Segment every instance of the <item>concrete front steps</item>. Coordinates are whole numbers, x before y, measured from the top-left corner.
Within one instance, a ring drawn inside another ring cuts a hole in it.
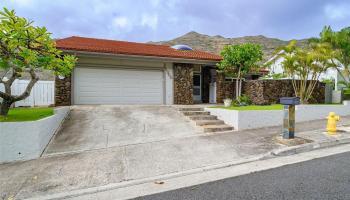
[[[196,126],[200,128],[203,132],[208,133],[214,133],[232,131],[234,128],[231,126],[225,124],[224,121],[218,119],[217,116],[211,115],[210,116],[210,112],[206,111],[204,111],[204,108],[198,107],[178,107],[178,110],[190,120],[195,123]]]

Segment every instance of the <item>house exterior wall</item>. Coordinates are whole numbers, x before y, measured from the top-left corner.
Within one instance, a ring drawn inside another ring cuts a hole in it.
[[[194,64],[175,63],[173,68],[174,70],[174,104],[178,104],[189,105],[193,104],[193,70]]]
[[[165,69],[164,68],[165,84],[165,91],[166,89],[165,97],[165,101],[167,105],[171,105],[174,104],[174,78],[173,63],[167,63]]]
[[[72,93],[71,86],[71,76],[67,77],[63,78],[65,79],[61,79],[58,77],[55,78],[55,106],[67,106],[71,105],[71,91]]]

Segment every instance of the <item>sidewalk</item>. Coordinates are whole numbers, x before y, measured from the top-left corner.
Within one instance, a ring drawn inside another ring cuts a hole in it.
[[[269,155],[281,155],[285,153],[298,152],[295,147],[288,147],[275,143],[274,137],[279,134],[281,127],[271,127],[262,129],[243,131],[214,135],[202,135],[172,139],[156,142],[145,143],[70,154],[57,155],[24,162],[18,162],[0,165],[0,197],[5,199],[11,197],[17,199],[44,196],[56,193],[66,192],[111,184],[122,183],[171,174],[179,175],[204,168],[208,169],[212,166],[222,166],[229,164],[261,159]],[[304,145],[303,151],[323,145],[336,145],[338,141],[350,142],[350,132],[345,132],[337,136],[329,136],[322,133],[325,126],[325,120],[320,120],[297,124],[297,136],[313,140],[314,143]],[[350,126],[350,117],[343,117],[341,124]],[[342,129],[350,131],[350,127]]]

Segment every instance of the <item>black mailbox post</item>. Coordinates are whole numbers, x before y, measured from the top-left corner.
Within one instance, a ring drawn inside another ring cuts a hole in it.
[[[284,104],[284,111],[283,128],[282,135],[283,139],[290,139],[294,138],[295,132],[295,105],[301,104],[300,103],[300,98],[298,97],[282,97],[281,99],[280,97],[280,102],[283,106]]]

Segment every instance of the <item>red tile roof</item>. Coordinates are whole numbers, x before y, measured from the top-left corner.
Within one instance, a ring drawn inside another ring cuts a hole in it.
[[[129,55],[150,56],[189,59],[200,60],[221,61],[221,56],[201,51],[194,50],[190,51],[184,51],[174,49],[169,46],[165,45],[160,45],[141,43],[111,40],[90,38],[80,37],[75,36],[56,40],[56,44],[57,48],[64,50],[82,51],[91,52],[105,53],[120,54]]]

